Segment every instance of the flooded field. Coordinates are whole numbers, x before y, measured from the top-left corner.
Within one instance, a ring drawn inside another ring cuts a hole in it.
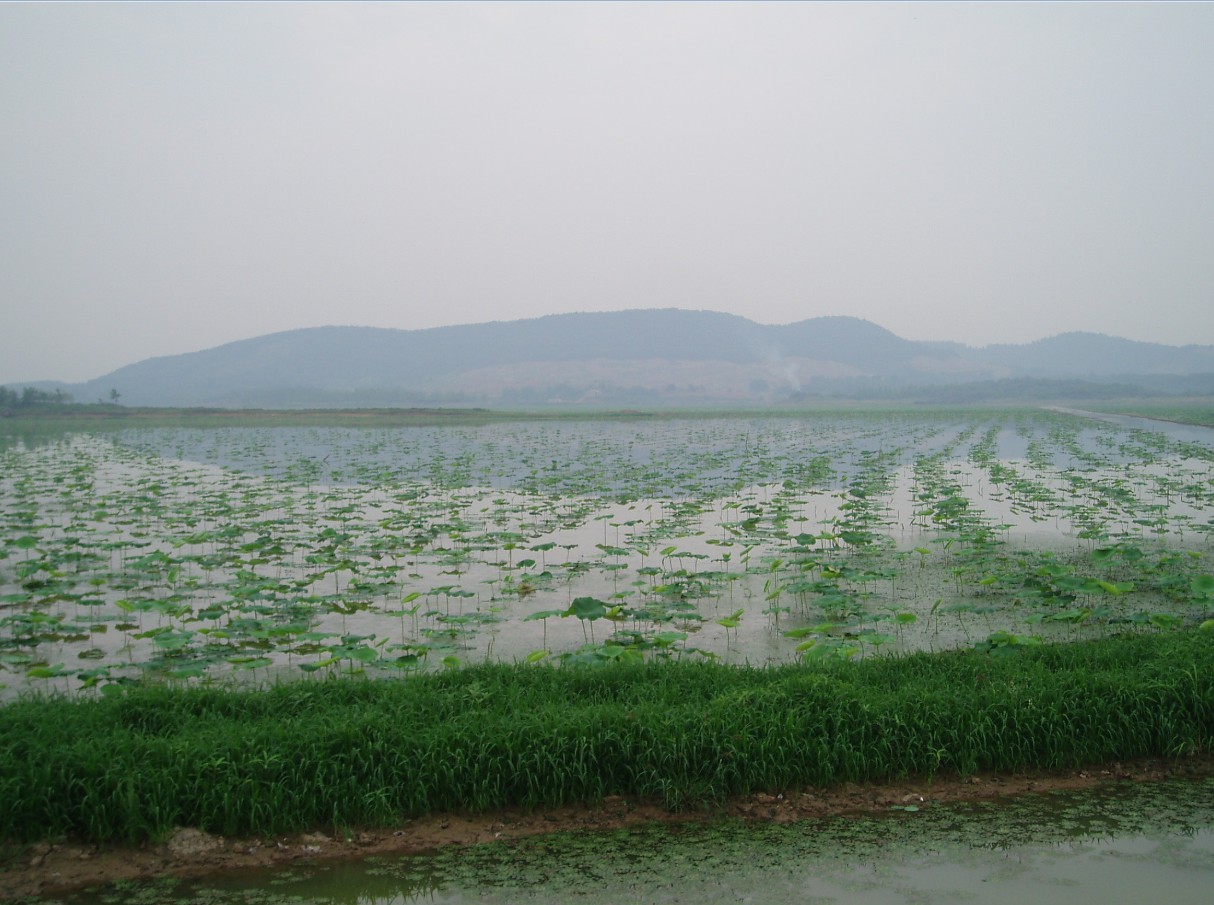
[[[336,676],[386,676],[488,660],[573,663],[645,658],[708,658],[759,665],[815,657],[859,658],[981,644],[992,649],[1128,631],[1160,631],[1214,617],[1214,578],[1209,561],[1214,511],[1214,430],[1092,419],[1065,413],[1016,412],[931,414],[816,414],[797,417],[555,420],[443,427],[151,429],[9,441],[0,456],[0,694],[10,697],[29,690],[98,693],[132,682],[224,682]]]

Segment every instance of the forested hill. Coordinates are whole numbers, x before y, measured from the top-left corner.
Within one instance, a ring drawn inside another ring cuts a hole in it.
[[[762,325],[738,316],[714,312],[662,309],[555,315],[533,319],[415,330],[341,326],[302,329],[252,338],[193,353],[144,360],[80,385],[57,384],[81,402],[109,397],[114,390],[127,405],[293,406],[454,404],[479,405],[703,403],[760,402],[837,389],[864,394],[895,386],[944,385],[1022,377],[1108,380],[1129,375],[1214,374],[1214,347],[1170,347],[1086,333],[1066,334],[1022,346],[1005,345],[976,349],[958,344],[904,340],[874,323],[850,317],[821,317],[781,326]]]

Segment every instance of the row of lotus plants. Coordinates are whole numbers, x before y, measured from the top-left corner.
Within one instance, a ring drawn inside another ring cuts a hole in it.
[[[655,659],[706,659],[761,665],[819,658],[852,660],[974,645],[1000,655],[1049,641],[1210,625],[1214,584],[1207,558],[1214,526],[1214,444],[1057,413],[1000,411],[521,421],[441,427],[142,429],[10,441],[0,453],[0,681],[9,696],[33,690],[105,692],[142,682],[201,683],[338,675],[397,675],[485,661],[584,664]]]

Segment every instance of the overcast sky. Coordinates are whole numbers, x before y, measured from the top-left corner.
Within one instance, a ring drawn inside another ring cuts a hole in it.
[[[191,351],[270,332],[332,323],[413,329],[565,312],[667,307],[729,311],[769,324],[843,313],[869,319],[909,339],[950,339],[974,345],[1027,341],[1078,328],[1164,343],[1214,342],[1214,4],[788,4],[784,3],[44,4],[0,4],[0,379],[90,379],[142,358]]]

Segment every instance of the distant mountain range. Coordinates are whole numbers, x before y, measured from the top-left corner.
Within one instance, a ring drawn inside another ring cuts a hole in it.
[[[248,339],[197,352],[142,360],[83,384],[37,383],[39,389],[61,389],[83,403],[107,398],[116,389],[123,405],[291,408],[337,406],[452,405],[523,407],[555,405],[670,405],[775,403],[817,396],[912,398],[921,401],[977,400],[1012,395],[1030,398],[1128,393],[1214,392],[1214,346],[1168,346],[1087,333],[1068,333],[1026,344],[974,348],[955,343],[908,341],[873,323],[849,316],[821,317],[781,326],[762,325],[741,317],[716,312],[663,309],[554,315],[533,319],[417,330],[340,326],[300,329]]]

